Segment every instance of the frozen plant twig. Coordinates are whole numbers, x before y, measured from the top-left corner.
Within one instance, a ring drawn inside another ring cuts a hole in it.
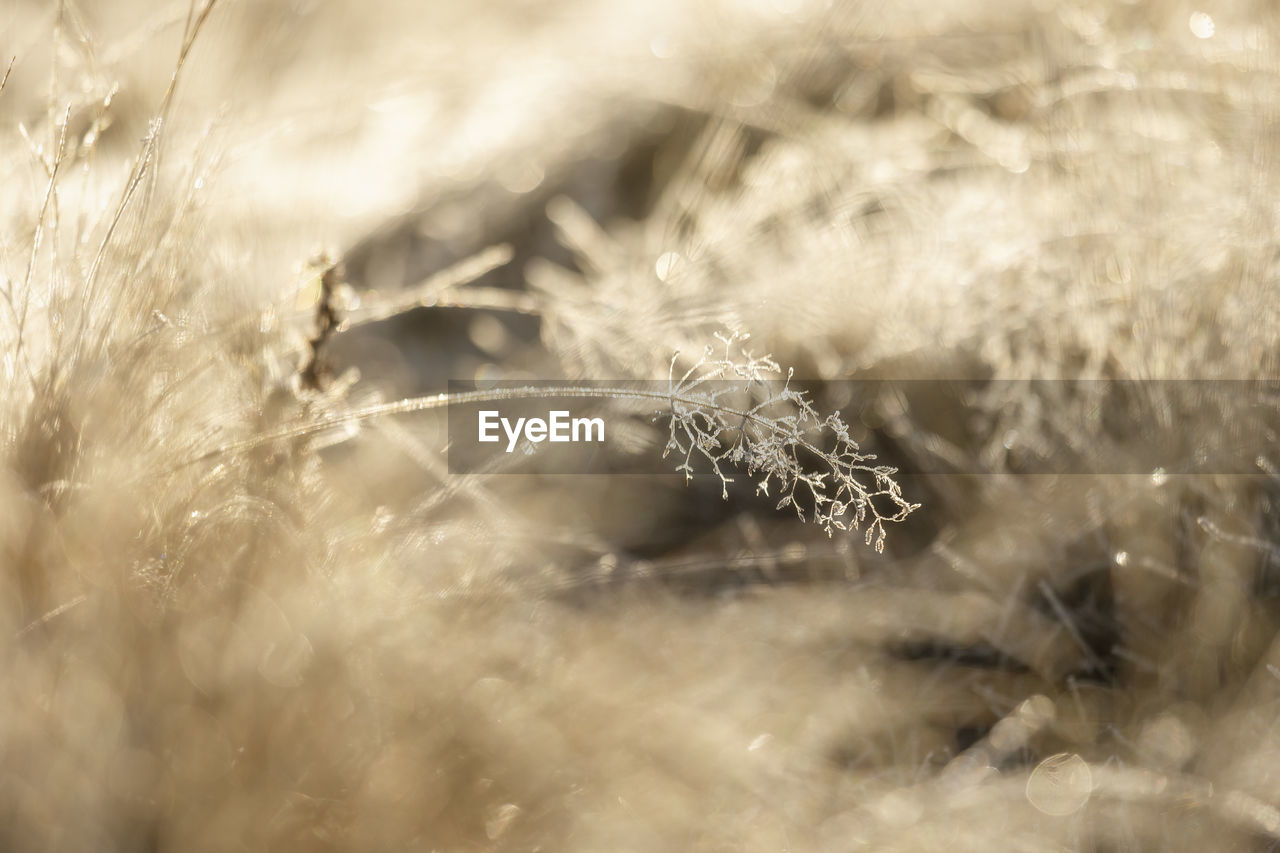
[[[663,457],[676,450],[684,456],[678,469],[691,479],[696,456],[705,459],[722,481],[724,498],[732,478],[722,466],[726,464],[743,468],[756,479],[757,493],[766,495],[775,481],[780,495],[777,509],[792,507],[803,522],[806,518],[805,505],[811,505],[810,518],[828,532],[866,527],[865,540],[882,552],[885,538],[884,523],[901,521],[920,505],[907,502],[893,476],[897,469],[874,465],[875,455],[863,453],[838,412],[822,418],[803,392],[790,388],[791,370],[780,388],[767,380],[780,369],[770,357],[755,357],[739,346],[746,336],[717,336],[724,348],[720,355],[709,345],[700,359],[677,380],[675,373],[677,356],[672,359],[669,380],[669,437]],[[747,393],[747,402],[735,407],[721,403],[725,396]],[[753,390],[758,394],[756,402],[750,400]],[[888,506],[876,506],[879,498]]]
[[[767,380],[779,368],[771,358],[735,352],[744,336],[719,336],[725,353],[717,358],[712,348],[677,380],[674,375],[675,356],[667,389],[577,386],[508,388],[428,395],[344,412],[222,445],[169,469],[168,473],[206,461],[247,452],[276,441],[295,439],[388,416],[476,403],[539,398],[584,398],[662,402],[654,420],[668,417],[669,435],[663,458],[675,450],[685,455],[677,469],[692,478],[696,454],[709,462],[724,486],[721,494],[727,499],[727,484],[733,481],[724,466],[742,467],[756,480],[757,494],[767,494],[776,480],[781,497],[776,508],[793,508],[802,522],[806,520],[805,504],[812,504],[808,516],[831,536],[835,530],[861,529],[865,523],[865,541],[883,551],[886,522],[900,522],[920,506],[904,499],[891,467],[874,465],[875,456],[862,452],[838,413],[821,418],[803,392],[790,388],[789,379],[778,388]],[[753,390],[761,395],[756,403],[749,401]],[[749,397],[743,404],[732,400],[745,394]]]

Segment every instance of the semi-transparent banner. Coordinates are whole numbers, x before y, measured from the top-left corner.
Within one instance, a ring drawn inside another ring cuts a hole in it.
[[[842,434],[875,464],[893,465],[902,475],[974,473],[1081,474],[1274,474],[1280,455],[1280,382],[1273,380],[862,380],[814,382],[717,379],[686,385],[666,380],[451,382],[448,412],[449,466],[452,473],[525,474],[714,473],[715,465],[744,468],[768,453],[823,454],[839,443]],[[1274,458],[1258,449],[1275,448]]]

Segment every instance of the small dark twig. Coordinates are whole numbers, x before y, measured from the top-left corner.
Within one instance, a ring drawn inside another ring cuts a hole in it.
[[[322,253],[314,261],[315,265],[322,268],[320,279],[320,293],[315,312],[315,333],[308,341],[308,355],[299,372],[303,387],[322,392],[334,377],[332,367],[325,355],[327,344],[340,325],[341,319],[337,305],[337,287],[344,277],[341,262],[331,260],[327,254]]]

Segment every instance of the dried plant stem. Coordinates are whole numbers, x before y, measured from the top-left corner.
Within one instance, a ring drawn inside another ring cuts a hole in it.
[[[220,446],[173,468],[168,473],[220,457],[238,455],[277,441],[303,437],[331,429],[385,417],[477,403],[549,398],[624,399],[650,400],[699,406],[766,427],[772,426],[772,422],[748,411],[700,399],[651,390],[616,387],[594,388],[579,386],[541,387],[530,386],[521,388],[450,393],[446,392],[369,406]],[[808,444],[807,449],[820,452]]]
[[[159,140],[163,126],[169,115],[182,71],[192,48],[218,0],[207,0],[197,13],[194,1],[189,8],[178,59],[146,139],[134,162],[128,181],[115,207],[86,276],[83,291],[79,332],[83,332],[95,300],[97,278],[108,249],[129,203],[159,155]]]
[[[820,422],[803,395],[787,389],[749,408],[719,402],[719,394],[700,387],[706,377],[687,385],[688,374],[666,390],[621,387],[537,386],[438,394],[374,405],[225,444],[171,469],[168,473],[212,459],[244,453],[277,441],[295,439],[383,417],[476,403],[555,398],[651,401],[670,408],[670,413],[657,412],[654,418],[668,417],[671,436],[663,456],[675,448],[685,455],[677,469],[691,479],[694,452],[707,461],[723,484],[722,496],[727,499],[730,478],[720,466],[725,462],[746,469],[749,476],[758,476],[757,494],[767,494],[771,480],[779,481],[783,495],[776,508],[793,507],[802,521],[806,518],[796,497],[800,488],[812,503],[812,517],[830,536],[834,530],[858,529],[866,520],[866,541],[883,550],[885,521],[901,521],[918,506],[905,501],[889,467],[871,467],[874,456],[861,454],[837,415]],[[804,435],[806,431],[833,430],[837,448],[827,451]],[[764,413],[768,407],[782,403],[795,405],[796,413],[775,416]],[[894,511],[884,512],[871,501],[881,496],[893,503]],[[799,450],[810,454],[818,470],[814,471],[798,457]],[[873,485],[864,484],[858,477],[871,477]],[[689,440],[686,447],[677,437],[677,432]]]

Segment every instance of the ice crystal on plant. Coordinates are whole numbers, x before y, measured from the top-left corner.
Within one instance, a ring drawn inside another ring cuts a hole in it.
[[[664,456],[676,452],[683,457],[677,469],[692,479],[696,458],[701,457],[722,481],[724,498],[733,479],[724,466],[743,468],[755,480],[757,493],[767,495],[776,482],[779,509],[792,508],[803,522],[807,517],[831,535],[836,530],[865,529],[865,541],[883,552],[886,522],[901,521],[919,506],[904,498],[892,467],[874,464],[876,456],[863,452],[838,412],[822,417],[804,392],[791,387],[792,370],[781,383],[769,377],[779,372],[779,365],[769,356],[755,356],[740,346],[746,339],[745,335],[718,335],[723,351],[708,346],[700,358],[677,379],[676,368],[678,356],[672,359],[669,378],[670,410],[659,415],[668,419],[669,435]]]

